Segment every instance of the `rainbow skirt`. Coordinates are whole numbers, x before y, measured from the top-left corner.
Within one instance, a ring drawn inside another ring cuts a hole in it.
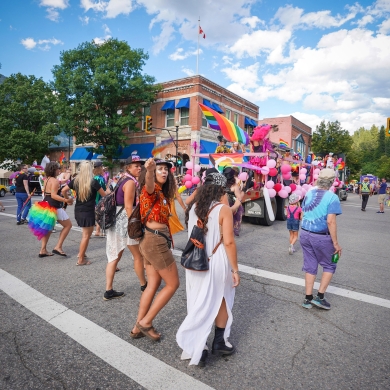
[[[49,203],[45,201],[37,202],[31,207],[29,214],[29,221],[28,225],[32,233],[40,240],[50,232],[52,231],[56,223],[57,217],[57,209],[49,205]]]

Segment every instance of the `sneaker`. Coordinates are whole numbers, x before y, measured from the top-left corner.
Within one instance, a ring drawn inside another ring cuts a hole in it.
[[[311,301],[307,299],[304,299],[303,304],[302,302],[302,307],[307,309],[311,309],[312,307]]]
[[[28,221],[25,219],[23,219],[19,222],[22,224],[28,224]]]
[[[290,255],[292,255],[294,251],[293,245],[291,244],[290,243],[289,250],[288,251]]]
[[[103,299],[105,300],[109,300],[117,298],[120,298],[125,295],[124,292],[118,292],[112,289],[113,290],[105,291]]]
[[[376,213],[383,213],[381,211],[377,211]]]
[[[20,225],[23,223],[21,221],[16,221],[18,222],[15,224]]]
[[[310,302],[314,305],[318,307],[326,310],[330,310],[331,306],[325,299],[321,299],[317,296]]]

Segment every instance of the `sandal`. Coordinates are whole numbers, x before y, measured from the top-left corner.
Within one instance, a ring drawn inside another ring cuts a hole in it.
[[[133,333],[131,330],[130,335],[130,337],[133,339],[137,339],[145,337],[145,336],[141,331],[137,333]]]
[[[3,208],[0,208],[0,212],[5,212],[5,207],[1,207]]]
[[[151,330],[155,331],[154,327],[153,326],[147,327],[142,327],[137,321],[136,326],[145,336],[154,341],[160,341],[161,337],[161,335],[155,336],[151,333],[150,332]]]
[[[76,266],[82,266],[89,265],[92,263],[89,261],[82,263],[76,263]]]

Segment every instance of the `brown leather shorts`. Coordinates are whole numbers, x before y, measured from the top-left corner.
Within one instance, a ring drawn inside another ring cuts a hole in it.
[[[144,260],[144,264],[153,266],[155,270],[162,270],[168,267],[175,262],[173,255],[171,251],[168,246],[167,240],[161,236],[145,230],[145,234],[140,243],[139,248]],[[159,229],[159,231],[169,237],[169,231],[168,227],[163,229]]]

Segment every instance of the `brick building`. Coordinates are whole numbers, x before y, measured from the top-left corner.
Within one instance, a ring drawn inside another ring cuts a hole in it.
[[[291,115],[286,117],[269,118],[265,118],[258,121],[258,124],[263,124],[278,125],[278,132],[271,132],[270,139],[274,144],[279,144],[280,139],[286,141],[294,152],[299,152],[304,159],[311,150],[312,136],[312,129]]]

